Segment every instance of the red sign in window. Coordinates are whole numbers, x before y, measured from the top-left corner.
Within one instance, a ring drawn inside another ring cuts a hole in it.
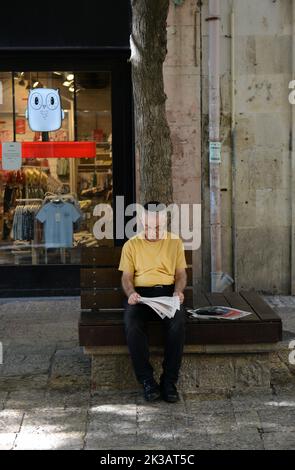
[[[22,158],[96,158],[96,142],[22,142]],[[2,159],[2,145],[0,145],[0,156]]]

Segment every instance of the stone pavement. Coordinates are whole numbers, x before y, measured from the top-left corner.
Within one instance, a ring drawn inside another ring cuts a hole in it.
[[[295,449],[295,393],[294,370],[286,368],[289,374],[275,374],[271,390],[261,393],[221,395],[181,394],[181,401],[175,405],[161,401],[151,404],[145,402],[140,391],[118,392],[101,392],[91,397],[89,388],[90,380],[90,360],[78,346],[77,325],[80,308],[79,298],[39,298],[35,299],[0,299],[0,340],[3,344],[4,361],[0,368],[0,449],[157,449],[161,450],[193,449]],[[276,309],[283,319],[286,338],[295,339],[295,299],[288,296],[265,296],[266,300]]]

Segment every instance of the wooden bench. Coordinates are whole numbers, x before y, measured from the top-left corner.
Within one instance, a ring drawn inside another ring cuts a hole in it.
[[[90,266],[81,269],[81,306],[82,310],[79,325],[79,338],[81,346],[116,345],[126,345],[122,315],[124,294],[121,288],[121,273],[118,268],[122,248],[114,248],[102,247],[82,251],[82,264]],[[212,305],[221,305],[230,306],[253,312],[251,315],[235,321],[223,320],[187,319],[186,344],[226,344],[267,343],[280,341],[282,337],[282,325],[281,320],[268,304],[254,291],[241,291],[237,293],[199,293],[196,307]],[[186,251],[188,284],[185,292],[185,307],[193,307],[191,251]],[[162,344],[161,326],[159,322],[150,322],[149,326],[151,331],[150,340],[150,345],[158,345]]]
[[[81,287],[81,313],[79,323],[79,344],[84,347],[85,352],[92,355],[92,359],[106,350],[108,355],[114,352],[127,351],[123,319],[123,302],[124,294],[121,287],[121,273],[118,269],[121,252],[121,247],[101,247],[82,250]],[[236,344],[240,352],[249,350],[250,345],[271,345],[282,340],[282,323],[280,318],[255,290],[235,292],[217,293],[200,292],[197,296],[197,304],[193,306],[192,269],[191,263],[192,257],[191,251],[186,251],[188,283],[185,293],[185,307],[198,307],[212,305],[222,305],[234,307],[252,312],[252,314],[239,320],[192,319],[187,316],[186,329],[186,350],[203,352],[202,345],[214,345],[220,349],[223,345],[230,345],[234,348]],[[148,325],[149,345],[153,348],[162,347],[164,338],[160,321],[151,321]],[[97,381],[93,380],[93,388]]]

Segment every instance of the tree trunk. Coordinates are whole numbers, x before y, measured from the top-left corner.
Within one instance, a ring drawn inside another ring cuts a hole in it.
[[[173,203],[172,171],[171,160],[173,148],[166,113],[165,103],[167,97],[164,91],[163,66],[167,51],[167,18],[169,6],[169,0],[131,0],[133,17],[132,24],[132,33],[130,38],[131,52],[132,73],[135,113],[136,153],[139,159],[140,181],[140,201],[141,205],[149,200],[157,200],[166,204]]]

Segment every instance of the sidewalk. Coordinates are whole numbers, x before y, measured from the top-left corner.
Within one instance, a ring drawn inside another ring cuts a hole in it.
[[[90,374],[90,360],[78,346],[77,325],[80,308],[80,298],[0,299],[0,340],[3,344],[4,362],[0,367],[0,449],[196,449],[295,449],[295,382],[286,383],[279,377],[269,393],[261,394],[223,396],[181,395],[181,401],[175,405],[163,402],[148,404],[139,392],[103,392],[92,397],[89,392]],[[285,337],[295,340],[295,298],[287,296],[265,296],[266,300],[275,308],[283,320]]]

